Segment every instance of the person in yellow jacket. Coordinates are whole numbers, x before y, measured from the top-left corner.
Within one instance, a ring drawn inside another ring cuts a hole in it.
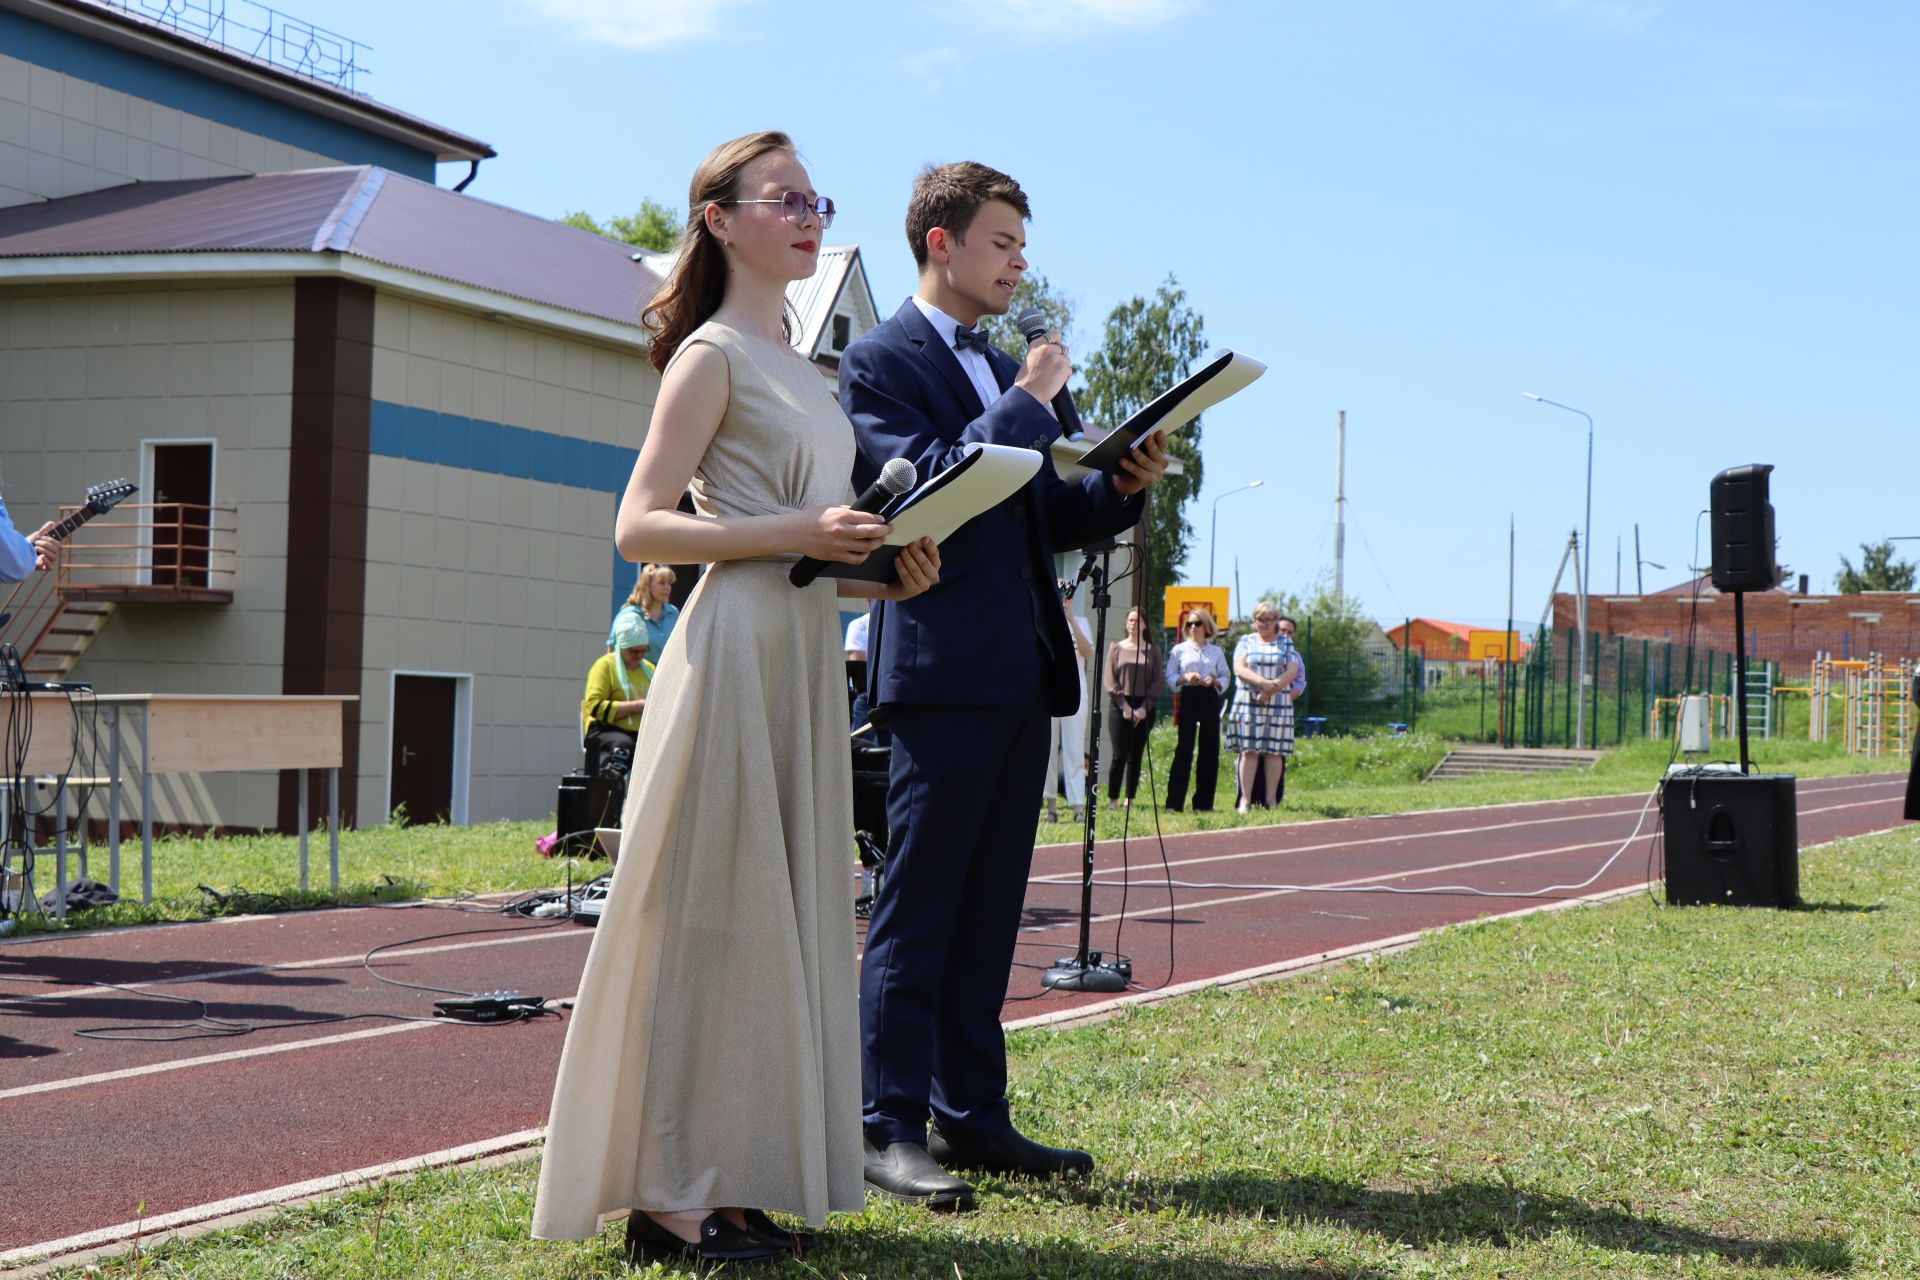
[[[646,657],[650,642],[644,626],[638,619],[624,620],[615,633],[615,649],[597,659],[589,670],[581,710],[582,737],[586,753],[586,772],[593,777],[609,773],[626,777],[655,666]]]

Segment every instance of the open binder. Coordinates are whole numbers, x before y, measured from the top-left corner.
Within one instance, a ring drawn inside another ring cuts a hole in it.
[[[976,443],[968,446],[961,460],[892,502],[880,514],[894,526],[884,543],[860,563],[828,562],[822,571],[822,576],[890,584],[896,578],[893,563],[901,548],[923,537],[931,537],[937,546],[969,520],[1007,498],[1035,475],[1041,465],[1041,455],[1031,449]]]
[[[1206,410],[1244,389],[1267,371],[1264,363],[1231,349],[1216,352],[1202,368],[1140,409],[1109,435],[1086,450],[1077,460],[1077,465],[1101,472],[1118,473],[1120,460],[1156,429],[1177,430]]]

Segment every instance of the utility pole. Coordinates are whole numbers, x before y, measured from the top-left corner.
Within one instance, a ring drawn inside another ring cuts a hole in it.
[[[1345,526],[1344,467],[1346,431],[1344,410],[1340,410],[1337,419],[1337,454],[1334,541],[1334,597],[1337,604],[1344,602],[1344,564]]]
[[[1509,568],[1509,587],[1506,631],[1502,641],[1504,658],[1501,668],[1500,728],[1497,736],[1501,746],[1512,746],[1512,732],[1509,723],[1508,689],[1511,667],[1515,657],[1513,644],[1514,624],[1514,580],[1516,537],[1515,516],[1510,511]]]
[[[1636,595],[1644,595],[1644,588],[1642,570],[1643,565],[1639,527],[1636,521],[1634,526],[1636,545]]]

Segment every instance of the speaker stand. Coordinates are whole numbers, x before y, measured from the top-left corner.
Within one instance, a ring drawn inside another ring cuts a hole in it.
[[[1745,776],[1751,773],[1749,757],[1747,663],[1744,616],[1744,591],[1736,589],[1733,593],[1736,631],[1735,660],[1735,693],[1740,756],[1740,774]]]
[[[1113,993],[1124,991],[1131,977],[1131,964],[1122,957],[1104,958],[1100,952],[1090,950],[1090,935],[1095,857],[1098,770],[1102,704],[1093,682],[1089,682],[1089,724],[1087,736],[1087,777],[1085,790],[1080,927],[1077,953],[1062,957],[1042,975],[1043,987],[1056,990]],[[1076,583],[1091,580],[1096,623],[1095,657],[1104,663],[1106,626],[1111,600],[1109,588],[1110,557],[1117,544],[1110,540],[1085,549],[1085,557]],[[1065,597],[1072,599],[1073,589]]]

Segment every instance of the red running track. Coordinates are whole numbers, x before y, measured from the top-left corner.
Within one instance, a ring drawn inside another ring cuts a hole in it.
[[[383,1171],[403,1161],[525,1146],[543,1122],[565,1027],[557,1018],[497,1028],[381,1019],[267,1029],[375,1012],[429,1015],[433,995],[381,984],[360,963],[371,946],[453,934],[381,954],[373,963],[391,979],[465,990],[511,987],[556,998],[573,994],[591,934],[586,928],[424,907],[337,910],[0,942],[0,1122],[9,1136],[6,1179],[0,1181],[0,1263],[124,1239],[143,1204],[149,1232],[340,1186],[339,1175]],[[1144,889],[1138,881],[1167,879],[1151,831],[1126,846],[1134,882],[1122,920],[1120,887],[1095,892],[1094,947],[1132,953],[1139,984],[1182,987],[1394,943],[1446,923],[1541,909],[1646,885],[1658,815],[1640,795],[1397,815],[1173,836],[1163,842],[1173,879],[1213,888]],[[1075,947],[1080,849],[1053,845],[1037,853],[1023,942],[1004,1015],[1011,1024],[1087,1015],[1117,997],[1043,992],[1038,971]],[[1905,776],[1805,780],[1798,788],[1802,848],[1899,824]],[[237,1038],[165,1029],[200,1012],[165,995],[207,1001],[214,1016],[259,1027]],[[1519,896],[1302,892],[1278,886],[1468,887]],[[78,1038],[74,1031],[108,1026],[195,1037],[166,1042]],[[1097,878],[1118,881],[1123,867],[1119,841],[1098,848]]]

